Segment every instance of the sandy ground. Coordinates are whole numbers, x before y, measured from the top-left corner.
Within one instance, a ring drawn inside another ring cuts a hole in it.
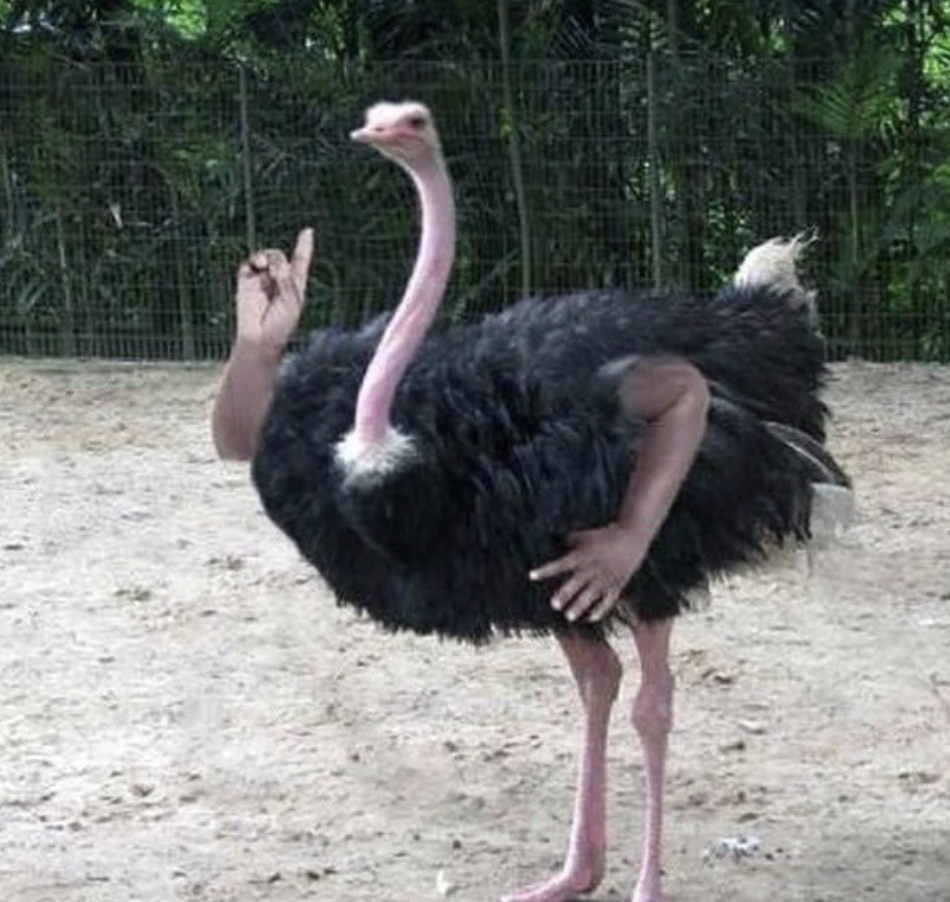
[[[481,902],[556,868],[565,840],[579,722],[571,685],[550,640],[512,641],[482,651],[411,637],[390,637],[335,606],[259,509],[244,468],[214,460],[205,421],[216,374],[209,368],[134,367],[0,360],[0,673],[0,898],[6,902],[161,902],[165,900],[383,902],[438,900],[440,871],[458,902]],[[834,446],[857,479],[860,519],[838,547],[820,557],[810,578],[804,563],[718,586],[712,609],[679,622],[674,655],[679,692],[669,780],[667,884],[675,902],[894,902],[948,902],[950,895],[950,369],[850,364],[836,369]],[[627,715],[637,672],[629,643],[630,669],[611,738],[611,865],[597,902],[629,899],[640,831],[640,753]],[[715,841],[741,835],[761,840],[759,854],[742,861],[703,857]]]

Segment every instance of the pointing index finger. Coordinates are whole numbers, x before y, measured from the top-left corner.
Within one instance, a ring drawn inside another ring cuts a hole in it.
[[[305,292],[309,269],[312,259],[314,243],[313,238],[313,228],[305,228],[299,233],[291,261],[294,279],[301,296],[304,296]]]

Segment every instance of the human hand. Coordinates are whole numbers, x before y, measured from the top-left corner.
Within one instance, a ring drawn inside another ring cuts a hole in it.
[[[308,273],[313,251],[313,230],[308,228],[299,233],[292,258],[289,262],[282,251],[273,249],[258,251],[241,265],[238,272],[236,298],[238,339],[280,354],[296,327],[304,304]]]
[[[628,529],[615,523],[601,528],[573,533],[567,538],[571,549],[568,553],[531,571],[530,579],[538,581],[562,574],[570,574],[551,598],[553,608],[563,611],[568,620],[575,621],[584,616],[592,623],[603,619],[616,605],[626,585],[643,561],[649,546]]]

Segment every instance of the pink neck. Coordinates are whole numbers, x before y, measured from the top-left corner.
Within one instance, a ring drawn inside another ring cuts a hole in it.
[[[436,158],[410,171],[418,193],[421,207],[421,237],[416,261],[401,302],[395,310],[364,376],[357,399],[353,432],[361,444],[372,446],[381,443],[390,428],[390,413],[397,386],[422,342],[436,315],[447,285],[455,254],[455,212],[452,185],[443,161]]]

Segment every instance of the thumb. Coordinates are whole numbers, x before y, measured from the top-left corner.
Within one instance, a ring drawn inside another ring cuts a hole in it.
[[[301,298],[305,298],[309,269],[313,253],[313,228],[305,228],[299,233],[291,261],[291,267],[296,285]]]

